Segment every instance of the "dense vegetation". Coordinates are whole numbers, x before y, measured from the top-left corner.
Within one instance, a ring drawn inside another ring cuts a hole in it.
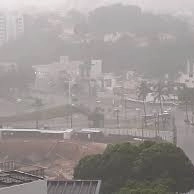
[[[112,5],[113,6],[101,7],[89,13],[88,18],[79,12],[73,11],[65,17],[57,17],[54,15],[40,15],[36,17],[29,16],[25,16],[26,23],[25,28],[25,35],[15,42],[11,42],[0,49],[0,61],[15,61],[20,64],[30,65],[45,64],[58,60],[60,55],[67,55],[74,59],[93,58],[99,58],[103,60],[104,71],[124,71],[130,69],[136,70],[149,76],[162,76],[166,73],[175,75],[179,69],[183,67],[187,59],[193,59],[194,45],[193,32],[189,24],[183,21],[169,15],[157,15],[150,13],[144,12],[138,7],[134,6]],[[75,31],[74,40],[82,40],[86,37],[92,37],[92,41],[87,43],[75,43],[71,38],[68,40],[61,40],[60,35],[65,25],[66,27],[75,26]],[[103,36],[108,33],[130,33],[136,37],[124,36],[114,43],[102,41]],[[158,41],[158,34],[170,34],[174,39],[172,40]],[[149,43],[145,46],[140,46],[139,43],[143,39]],[[51,20],[55,21],[60,21],[64,26],[56,25],[57,22],[51,23]]]
[[[142,193],[173,193],[177,192],[182,193],[186,193],[194,188],[194,167],[191,162],[180,148],[178,148],[171,144],[166,144],[164,143],[160,144],[152,142],[145,142],[138,146],[127,143],[116,145],[109,145],[102,155],[87,156],[81,160],[75,169],[74,174],[74,178],[79,179],[98,179],[102,180],[102,187],[101,194],[109,194],[117,192],[121,194],[130,193],[132,192],[137,193],[142,190]]]

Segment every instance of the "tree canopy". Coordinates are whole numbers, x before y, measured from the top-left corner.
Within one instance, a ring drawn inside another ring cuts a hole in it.
[[[138,35],[151,35],[163,32],[164,33],[180,34],[180,35],[184,33],[188,30],[188,26],[185,22],[178,19],[169,15],[158,15],[151,13],[147,12],[143,12],[140,7],[136,6],[128,5],[116,4],[108,6],[100,7],[91,12],[89,16],[89,28],[91,32],[96,33],[102,34],[118,32],[129,32],[134,33]]]
[[[129,143],[114,145],[109,145],[102,155],[87,156],[81,160],[75,169],[74,174],[74,178],[79,179],[98,179],[102,180],[102,187],[101,194],[109,194],[117,192],[124,194],[130,189],[137,191],[140,189],[145,190],[161,190],[161,194],[165,193],[166,191],[176,193],[174,192],[184,193],[188,192],[194,188],[194,167],[191,162],[181,149],[171,144],[165,143],[145,142],[139,145],[133,145]]]
[[[103,59],[103,70],[106,72],[112,71],[117,72],[132,69],[150,76],[162,76],[167,73],[173,75],[182,68],[187,59],[193,60],[194,46],[193,31],[191,27],[188,23],[170,15],[157,15],[152,13],[144,12],[137,6],[131,6],[116,4],[110,6],[100,7],[92,11],[86,16],[74,10],[68,14],[66,18],[58,18],[52,15],[38,15],[37,17],[25,16],[25,32],[23,37],[0,48],[0,61],[13,61],[19,64],[32,65],[51,63],[58,60],[59,56],[66,55],[74,59],[82,60],[86,58]],[[67,23],[72,23],[67,26],[75,26],[75,34],[69,38],[61,40],[61,35],[64,31],[63,27]],[[104,42],[104,35],[118,33],[124,34],[115,42]],[[90,37],[92,41],[83,42],[83,37]],[[161,41],[159,37],[161,34],[168,37]],[[83,36],[78,36],[79,32]],[[59,26],[55,25],[59,22]]]
[[[146,181],[142,183],[135,182],[131,182],[127,183],[127,186],[121,189],[118,194],[130,194],[128,193],[137,194],[172,194],[172,192],[169,192],[169,188],[168,188],[172,182],[173,181],[167,180],[168,181],[160,180],[158,181],[152,182]]]

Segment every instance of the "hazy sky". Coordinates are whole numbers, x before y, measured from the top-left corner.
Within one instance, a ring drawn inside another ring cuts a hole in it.
[[[152,9],[161,11],[162,10],[170,10],[174,11],[179,10],[194,10],[194,0],[0,0],[0,7],[3,8],[13,8],[30,5],[36,5],[40,7],[54,6],[58,5],[63,4],[68,8],[77,8],[79,9],[94,8],[97,6],[109,3],[113,3],[122,2],[126,3],[142,5],[144,8],[148,9]]]

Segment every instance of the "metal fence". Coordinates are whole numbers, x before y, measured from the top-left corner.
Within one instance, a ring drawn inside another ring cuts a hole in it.
[[[3,171],[11,171],[16,169],[15,162],[13,161],[4,161],[6,162],[1,162],[0,165],[0,170]]]
[[[162,140],[167,141],[171,143],[173,142],[173,132],[171,131],[159,131],[159,132],[154,130],[144,129],[145,130],[137,129],[111,129],[105,128],[103,129],[99,129],[106,135],[104,136],[113,135],[130,136],[134,137],[143,138],[153,138],[160,137]]]

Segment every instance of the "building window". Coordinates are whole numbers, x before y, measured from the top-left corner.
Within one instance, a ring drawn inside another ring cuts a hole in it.
[[[112,80],[110,79],[106,79],[105,82],[105,87],[112,87]]]
[[[190,81],[188,79],[184,81],[187,83]]]

